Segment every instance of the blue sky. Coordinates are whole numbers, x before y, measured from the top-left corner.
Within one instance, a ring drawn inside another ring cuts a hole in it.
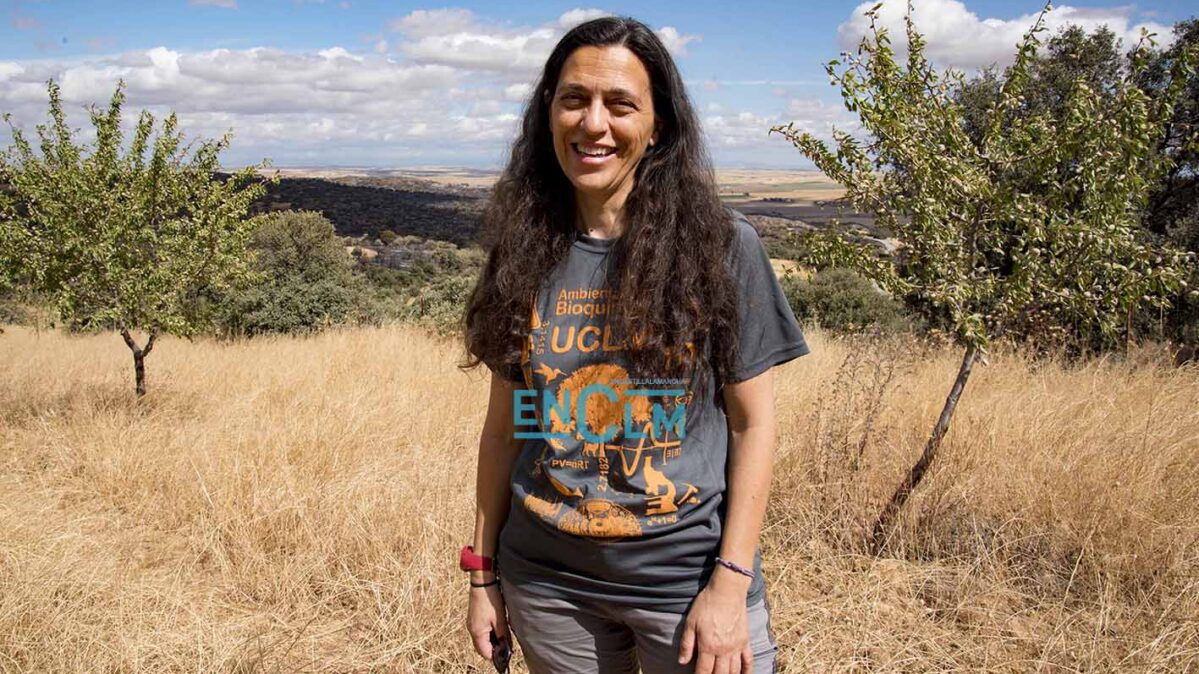
[[[84,105],[106,102],[119,76],[128,82],[127,110],[176,111],[188,136],[214,137],[232,128],[234,146],[222,156],[229,166],[269,157],[276,166],[462,166],[493,168],[501,164],[537,66],[566,28],[600,13],[631,14],[658,30],[673,52],[700,112],[717,166],[806,168],[811,166],[779,137],[766,134],[772,124],[791,122],[826,138],[833,127],[853,129],[854,116],[844,110],[822,64],[855,44],[865,29],[861,11],[870,5],[850,2],[677,2],[585,4],[539,1],[510,4],[467,2],[439,5],[359,0],[159,0],[153,2],[0,0],[0,111],[11,112],[19,126],[28,127],[45,119],[45,79],[60,80],[74,126],[85,127]],[[916,18],[935,64],[971,70],[994,61],[1003,64],[1042,4],[1020,0],[916,0]],[[1170,25],[1195,13],[1197,3],[1155,1],[1135,4],[1099,1],[1059,6],[1049,15],[1052,28],[1075,22],[1089,28],[1104,24],[1129,41],[1146,25],[1168,41]],[[882,20],[897,29],[901,26],[902,3],[888,0]]]

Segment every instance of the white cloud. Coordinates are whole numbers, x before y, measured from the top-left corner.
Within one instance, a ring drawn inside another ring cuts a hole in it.
[[[473,13],[469,10],[463,9],[438,9],[436,10],[416,10],[405,16],[392,21],[390,25],[393,31],[402,33],[411,38],[417,38],[455,33],[478,29],[478,25]]]
[[[762,144],[766,141],[769,129],[773,126],[784,122],[776,115],[760,115],[750,112],[731,112],[726,114],[722,111],[718,114],[703,116],[702,123],[710,144],[714,148],[743,148]]]
[[[522,102],[526,100],[532,90],[532,85],[525,83],[518,83],[507,86],[504,90],[504,99],[513,102]]]
[[[1010,64],[1024,33],[1033,25],[1039,13],[1026,14],[1012,19],[980,18],[959,0],[921,0],[913,4],[913,21],[916,28],[927,40],[926,56],[938,65],[970,70],[996,63],[1001,66]],[[1172,40],[1170,27],[1156,22],[1133,23],[1134,5],[1098,8],[1084,8],[1062,5],[1046,14],[1045,23],[1048,30],[1037,35],[1043,42],[1067,24],[1077,24],[1089,32],[1105,24],[1123,43],[1125,51],[1137,42],[1142,26],[1159,35],[1155,38],[1162,46]],[[899,0],[885,0],[878,13],[878,25],[886,27],[898,54],[906,53],[904,22],[906,3]],[[874,4],[873,0],[858,5],[851,14],[838,28],[838,38],[842,50],[854,52],[863,36],[869,33],[869,19],[862,14]]]
[[[186,51],[160,46],[153,49],[55,59],[0,61],[0,112],[11,112],[16,125],[29,132],[47,117],[47,79],[59,81],[70,125],[86,135],[90,129],[85,110],[88,105],[106,106],[119,79],[126,81],[125,126],[130,130],[139,110],[149,109],[159,120],[172,110],[178,114],[180,127],[189,139],[218,137],[232,128],[234,144],[221,158],[226,162],[253,163],[267,155],[280,164],[359,163],[473,163],[501,161],[516,132],[522,107],[532,91],[531,81],[555,43],[569,27],[602,14],[598,9],[574,9],[538,26],[520,27],[490,25],[465,9],[416,10],[390,23],[390,33],[361,36],[361,44],[301,52],[266,47]],[[731,147],[751,147],[753,142],[766,142],[764,126],[723,107],[711,122],[718,142]],[[699,40],[670,28],[662,28],[672,49],[680,50]],[[236,0],[206,0],[223,6],[236,6]],[[7,128],[0,128],[0,146],[5,143]]]
[[[421,37],[418,41],[405,43],[400,46],[401,51],[412,60],[423,63],[437,63],[466,69],[517,72],[528,72],[540,67],[556,41],[555,33],[547,29],[539,29],[528,33],[508,35],[478,32],[462,32]]]
[[[702,122],[710,143],[714,149],[772,148],[778,144],[779,136],[770,136],[769,131],[771,127],[792,122],[798,131],[808,132],[821,139],[831,141],[833,128],[853,132],[859,129],[857,118],[839,105],[831,105],[821,100],[812,98],[796,98],[788,101],[784,110],[778,114],[758,114],[753,112],[730,110],[728,106],[713,102],[705,106]]]
[[[831,139],[834,127],[841,130],[854,132],[861,127],[858,117],[846,109],[843,104],[829,104],[822,100],[813,98],[794,98],[788,101],[785,112],[786,121],[794,122],[796,128],[824,139]]]
[[[238,7],[237,0],[189,0],[189,5],[204,6],[212,6],[224,8],[235,9]]]
[[[573,9],[561,15],[556,23],[565,31],[566,31],[580,24],[593,19],[611,15],[611,13],[603,10],[595,9]]]
[[[584,21],[608,14],[599,9],[574,9],[560,15],[557,20],[536,27],[509,27],[482,23],[473,12],[463,9],[440,9],[436,10],[417,10],[390,22],[390,28],[407,39],[399,44],[399,50],[411,60],[424,63],[437,63],[465,69],[524,75],[537,71],[541,67],[556,43],[566,31]],[[656,31],[667,47],[675,55],[684,55],[687,43],[700,40],[699,36],[680,34],[676,28],[668,26]]]
[[[686,55],[686,46],[689,42],[701,40],[699,36],[680,34],[676,28],[670,26],[666,26],[656,31],[658,36],[669,51],[676,56],[682,56]]]
[[[74,128],[89,128],[83,110],[88,105],[106,106],[119,78],[126,80],[126,124],[131,126],[139,109],[149,109],[161,118],[170,110],[178,113],[181,127],[190,138],[219,136],[232,127],[236,146],[246,154],[265,153],[271,146],[337,148],[381,143],[385,137],[407,137],[413,129],[425,129],[417,134],[461,147],[476,147],[513,131],[511,109],[493,106],[472,110],[469,104],[452,102],[449,92],[464,76],[448,66],[429,64],[400,64],[374,56],[361,56],[336,46],[314,54],[292,53],[266,48],[185,53],[158,47],[151,50],[71,62],[0,62],[0,110],[13,113],[14,123],[28,130],[45,120],[47,107],[46,80],[52,77],[61,84],[64,106]]]
[[[358,62],[362,62],[364,59],[351,53],[342,47],[338,46],[318,51],[317,54],[327,60],[341,59],[343,58]]]

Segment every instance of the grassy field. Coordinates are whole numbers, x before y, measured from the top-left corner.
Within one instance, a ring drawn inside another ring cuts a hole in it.
[[[716,174],[721,193],[748,193],[753,200],[768,197],[795,199],[800,202],[837,199],[844,195],[844,188],[819,171],[812,170],[717,169]]]
[[[457,346],[402,327],[337,331],[307,339],[263,339],[241,344],[163,339],[147,360],[149,396],[141,407],[133,402],[131,357],[118,336],[77,337],[10,327],[0,338],[0,672],[485,672],[465,635],[466,578],[455,566],[456,551],[472,530],[474,467],[487,390],[487,372],[460,373]],[[783,672],[993,672],[1188,671],[1199,666],[1199,372],[1165,368],[1151,350],[1126,363],[1104,361],[1071,368],[999,351],[974,372],[934,472],[915,496],[889,553],[879,560],[863,554],[856,541],[860,528],[922,446],[958,365],[958,353],[901,341],[876,343],[835,339],[812,330],[812,354],[777,369],[779,441],[771,503],[763,535],[764,565]]]

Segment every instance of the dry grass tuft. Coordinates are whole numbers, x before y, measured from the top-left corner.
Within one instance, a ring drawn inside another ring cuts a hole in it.
[[[0,672],[185,671],[273,672],[296,671],[482,672],[462,629],[467,592],[453,555],[472,527],[475,452],[487,394],[486,371],[465,376],[454,368],[457,346],[401,327],[336,331],[308,339],[263,339],[240,343],[163,341],[148,360],[148,400],[133,402],[131,357],[115,336],[78,337],[6,327],[0,352]],[[1199,666],[1199,524],[1199,371],[1167,368],[1154,356],[1068,368],[1010,352],[997,353],[973,375],[933,472],[912,498],[888,558],[865,557],[859,543],[862,530],[922,446],[955,373],[961,354],[903,341],[840,340],[811,332],[812,355],[780,368],[777,383],[780,441],[763,551],[783,671],[1184,671]]]

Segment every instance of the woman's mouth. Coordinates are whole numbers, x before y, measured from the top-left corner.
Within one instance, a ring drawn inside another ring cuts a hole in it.
[[[571,146],[573,152],[581,163],[589,165],[599,165],[604,163],[616,154],[616,148],[607,146],[591,145],[572,143]]]

